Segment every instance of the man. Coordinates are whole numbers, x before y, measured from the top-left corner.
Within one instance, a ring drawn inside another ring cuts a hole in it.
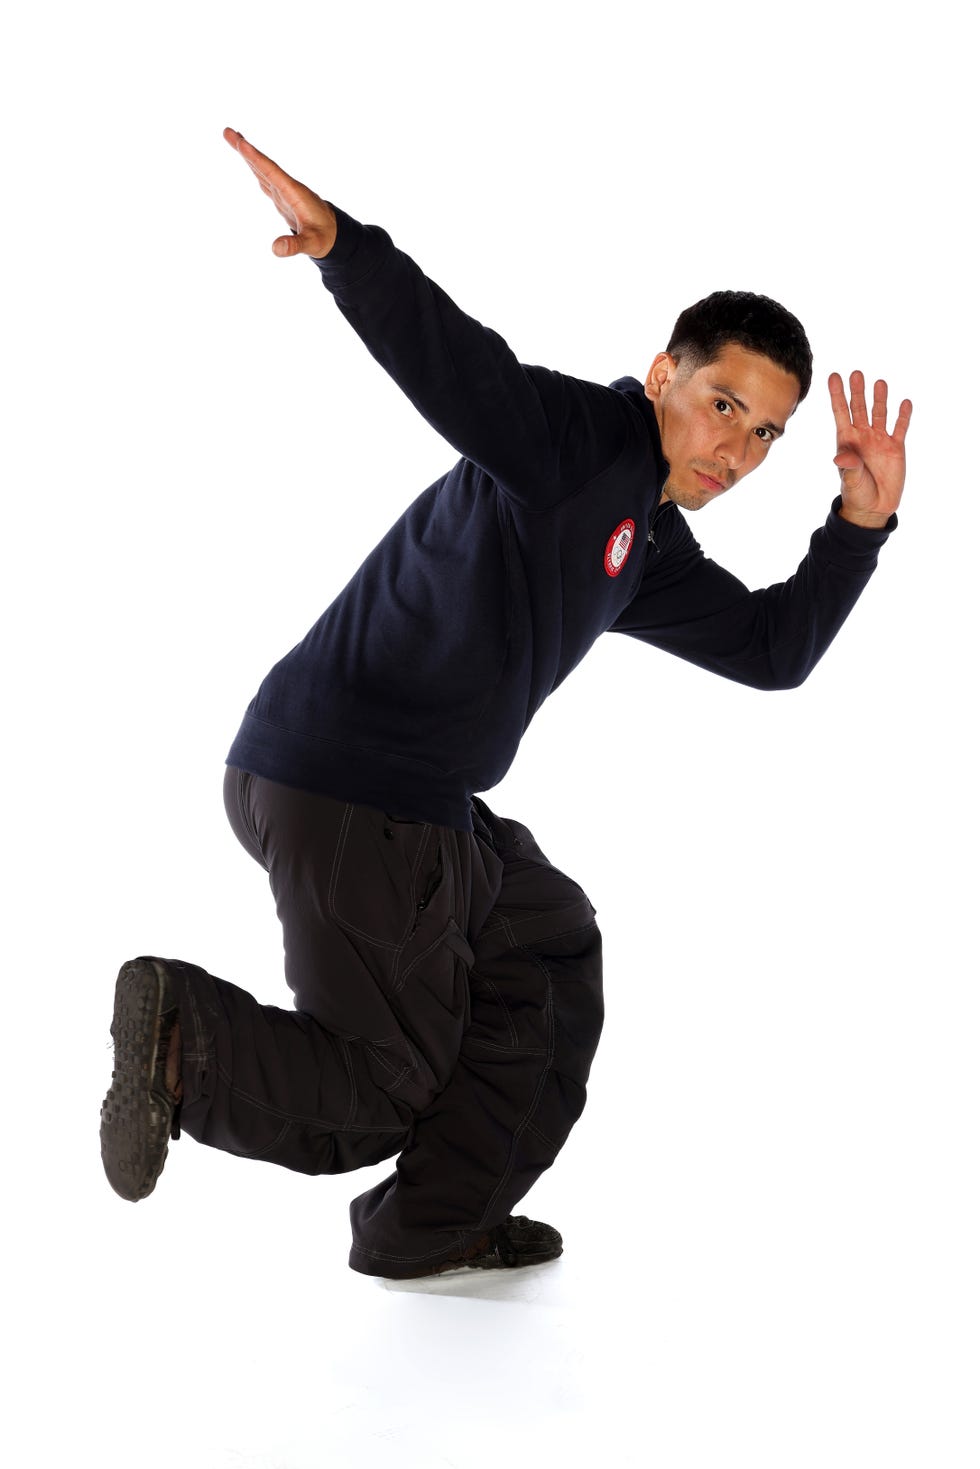
[[[241,989],[185,962],[144,957],[122,966],[112,1022],[116,1066],[102,1116],[103,1161],[113,1188],[132,1201],[152,1191],[179,1127],[209,1145],[309,1173],[345,1171],[398,1154],[397,1172],[351,1204],[354,1270],[401,1279],[462,1267],[516,1267],[555,1257],[563,1247],[557,1231],[510,1212],[557,1154],[579,1114],[602,1020],[599,934],[581,888],[550,864],[524,826],[496,817],[477,796],[501,780],[535,711],[604,630],[621,631],[759,689],[797,686],[823,654],[872,573],[902,495],[908,400],[888,433],[886,383],[876,382],[869,422],[861,373],[851,374],[849,405],[836,373],[828,384],[837,430],[840,494],[793,578],[755,593],[703,556],[678,508],[695,511],[731,488],[765,458],[810,386],[811,352],[799,321],[768,298],[723,291],[684,312],[642,384],[628,377],[607,388],[518,363],[503,340],[461,312],[384,234],[331,207],[228,128],[225,133],[291,228],[274,253],[312,256],[343,314],[420,411],[463,457],[413,503],[311,630],[263,681],[227,758],[225,805],[239,840],[268,871],[284,933],[286,975],[296,1009],[262,1006]]]

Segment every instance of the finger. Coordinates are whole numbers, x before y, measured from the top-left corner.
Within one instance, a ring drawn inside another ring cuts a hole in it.
[[[868,419],[865,395],[865,386],[863,373],[859,370],[855,370],[850,375],[850,406],[853,423],[857,427],[864,427],[868,425]]]
[[[242,157],[260,181],[273,169],[277,167],[268,159],[244,139],[243,135],[239,132],[230,128],[224,128],[223,137]]]
[[[907,399],[902,401],[894,428],[891,436],[900,444],[904,444],[906,435],[912,415],[912,402]]]
[[[280,236],[272,244],[273,253],[278,257],[285,258],[302,254],[315,258],[321,258],[329,251],[331,242],[326,239],[322,231],[314,230],[304,230],[285,236]]]
[[[885,431],[887,416],[887,383],[879,378],[874,385],[874,391],[872,413],[872,426]]]
[[[272,248],[274,254],[279,257],[284,258],[301,253],[301,249],[298,236],[290,235],[278,237],[273,243]]]
[[[833,412],[839,435],[851,428],[851,421],[846,400],[844,393],[843,382],[840,374],[833,372],[828,379],[828,384]]]
[[[265,193],[270,194],[269,176],[271,169],[262,164],[275,166],[246,141],[242,134],[230,128],[224,128],[223,137],[241,156],[248,165]]]
[[[225,128],[223,135],[230,144],[237,150],[254,173],[260,184],[281,188],[291,186],[298,188],[304,187],[270,158],[247,141],[240,132]]]

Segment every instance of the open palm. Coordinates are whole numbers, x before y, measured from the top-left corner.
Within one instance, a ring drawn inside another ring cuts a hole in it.
[[[906,399],[902,401],[892,432],[887,429],[887,384],[883,379],[875,382],[871,417],[869,422],[863,373],[855,371],[850,374],[850,401],[846,400],[842,379],[838,373],[831,374],[828,384],[837,431],[837,452],[834,461],[841,474],[842,515],[858,524],[883,525],[898,507],[904,485],[906,464],[904,443],[912,412],[912,403]]]

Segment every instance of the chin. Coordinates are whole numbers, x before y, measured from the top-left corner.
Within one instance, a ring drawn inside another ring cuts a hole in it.
[[[712,497],[703,495],[699,490],[684,491],[668,484],[665,488],[664,493],[670,501],[685,511],[697,511],[704,507]]]

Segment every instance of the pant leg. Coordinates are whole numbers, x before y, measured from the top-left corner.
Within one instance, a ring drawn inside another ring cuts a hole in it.
[[[193,1042],[184,1052],[182,1128],[210,1146],[309,1173],[346,1171],[398,1153],[415,1118],[450,1079],[469,1018],[468,968],[473,956],[464,935],[473,911],[481,920],[491,905],[499,863],[487,847],[487,861],[473,835],[411,822],[229,770],[225,785],[226,809],[245,848],[267,869],[283,927],[286,979],[295,996],[296,1011],[260,1004],[247,992],[190,965],[175,966],[184,994],[181,1032]]]
[[[480,931],[473,938],[474,963],[470,975],[470,1021],[450,1083],[416,1121],[394,1174],[353,1201],[351,1267],[363,1273],[389,1276],[408,1275],[464,1249],[490,1227],[503,1221],[554,1159],[584,1107],[588,1075],[602,1026],[601,945],[592,907],[579,886],[549,863],[528,830],[517,823],[502,821],[477,802],[503,864],[499,898]]]

